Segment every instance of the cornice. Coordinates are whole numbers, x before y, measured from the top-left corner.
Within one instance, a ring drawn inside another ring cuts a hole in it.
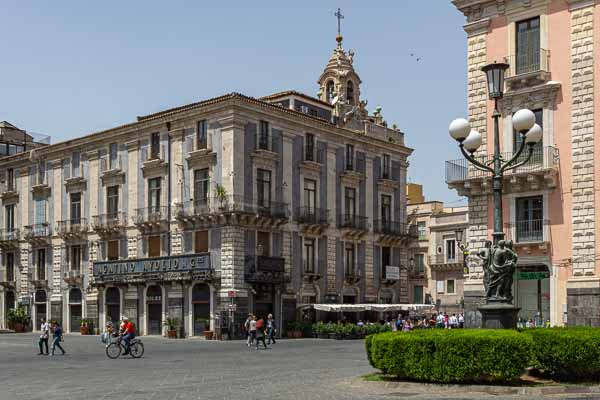
[[[570,11],[574,11],[580,9],[588,7],[591,7],[595,5],[595,0],[564,0],[568,3]]]
[[[463,28],[467,34],[468,37],[470,37],[486,33],[488,32],[491,22],[491,18],[485,18],[474,22],[470,22],[464,25]]]

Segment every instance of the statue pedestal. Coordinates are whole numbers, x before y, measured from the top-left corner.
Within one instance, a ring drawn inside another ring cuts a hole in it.
[[[482,323],[481,327],[487,329],[516,329],[517,325],[517,316],[520,308],[508,303],[488,303],[478,308],[482,317]]]

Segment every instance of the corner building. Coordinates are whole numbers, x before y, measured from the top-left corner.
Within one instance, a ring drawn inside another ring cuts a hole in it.
[[[407,302],[407,242],[416,231],[406,224],[406,185],[407,158],[413,151],[405,146],[401,130],[387,127],[379,107],[370,115],[360,97],[360,79],[353,66],[353,53],[343,50],[341,36],[320,79],[318,98],[288,91],[257,99],[234,93],[137,118],[135,122],[0,160],[3,184],[14,178],[14,186],[2,186],[0,218],[5,229],[1,239],[0,320],[4,324],[7,311],[18,304],[27,305],[38,329],[41,316],[62,320],[68,332],[78,330],[81,317],[93,320],[98,327],[125,314],[135,322],[142,334],[164,334],[163,320],[177,318],[185,335],[200,335],[209,328],[219,335],[239,327],[248,311],[262,316],[271,311],[282,325],[301,317],[316,317],[300,311],[303,304],[320,303]]]
[[[596,49],[600,42],[600,9],[596,0],[453,0],[453,4],[466,16],[469,119],[473,128],[481,132],[484,142],[477,154],[481,160],[490,160],[493,152],[493,102],[488,99],[485,76],[480,68],[489,63],[505,61],[510,64],[505,80],[504,97],[499,103],[500,112],[501,150],[506,160],[518,147],[520,137],[512,130],[511,117],[518,109],[527,108],[535,112],[537,123],[543,128],[543,140],[536,146],[530,163],[504,175],[503,211],[506,238],[514,241],[519,258],[513,289],[516,305],[521,308],[520,317],[530,319],[538,314],[553,325],[600,325],[600,274],[598,256],[597,194],[595,180],[600,174],[596,156],[600,142],[596,140],[595,128],[598,117],[599,91],[595,90],[599,77]],[[446,162],[446,181],[450,187],[469,197],[469,237],[471,250],[481,248],[491,236],[492,216],[492,177],[475,170],[464,159]],[[464,293],[467,326],[478,326],[481,320],[477,308],[484,300],[482,267],[473,264],[465,282]]]

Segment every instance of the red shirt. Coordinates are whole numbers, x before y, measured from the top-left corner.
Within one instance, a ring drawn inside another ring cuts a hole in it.
[[[128,333],[135,334],[135,330],[134,326],[131,322],[127,321],[124,325],[123,330],[125,334],[130,334]]]

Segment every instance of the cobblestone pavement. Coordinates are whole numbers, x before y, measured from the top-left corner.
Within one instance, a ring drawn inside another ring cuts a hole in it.
[[[68,355],[51,357],[37,356],[37,340],[34,334],[0,334],[0,399],[120,399],[242,399],[246,400],[287,399],[394,399],[398,398],[423,399],[539,398],[514,390],[500,392],[482,387],[468,387],[410,384],[388,384],[376,382],[366,382],[358,377],[375,371],[367,363],[363,341],[303,340],[281,340],[269,350],[250,350],[241,341],[225,342],[194,340],[172,340],[150,337],[143,337],[146,350],[145,356],[138,360],[127,358],[112,360],[107,358],[97,336],[66,335],[64,345]],[[575,392],[566,397],[554,396],[548,391],[549,398],[600,398],[600,394],[579,394]]]

